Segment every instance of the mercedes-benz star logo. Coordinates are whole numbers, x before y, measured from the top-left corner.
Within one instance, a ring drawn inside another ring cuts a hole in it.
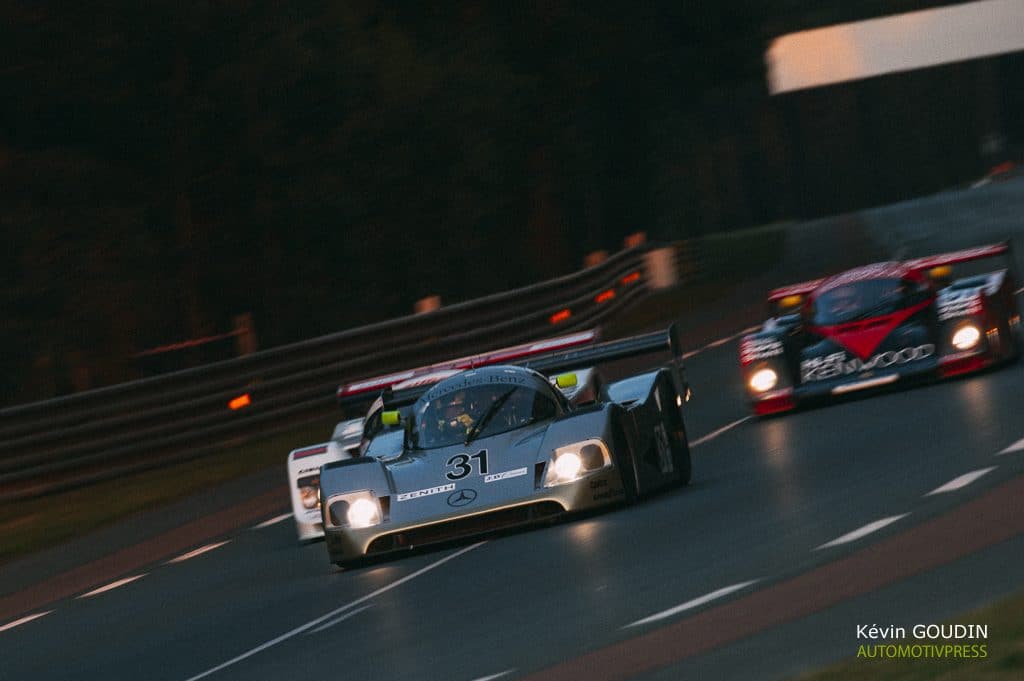
[[[477,496],[477,492],[472,489],[463,489],[452,493],[448,496],[447,501],[448,505],[455,507],[459,507],[464,506],[474,501]]]

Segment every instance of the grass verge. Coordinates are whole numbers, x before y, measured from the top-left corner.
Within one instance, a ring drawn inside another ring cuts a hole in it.
[[[994,604],[964,614],[949,623],[988,624],[988,639],[950,642],[942,641],[920,641],[913,639],[897,642],[901,645],[929,644],[942,645],[946,643],[967,644],[985,644],[987,657],[976,659],[951,658],[939,659],[905,659],[855,658],[805,676],[800,677],[800,681],[926,681],[1007,681],[1024,679],[1024,591]]]
[[[79,489],[29,500],[0,504],[0,564],[110,524],[129,514],[158,507],[251,473],[280,466],[282,484],[285,479],[285,466],[287,453],[296,447],[324,441],[330,437],[333,420],[323,420],[302,425],[291,431],[242,445],[227,446],[220,453],[165,468],[129,475],[119,479],[95,484]]]

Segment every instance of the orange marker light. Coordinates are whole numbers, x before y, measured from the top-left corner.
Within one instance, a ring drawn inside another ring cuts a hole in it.
[[[615,296],[615,292],[613,289],[609,289],[595,296],[595,302],[599,304],[612,300]]]
[[[251,403],[250,395],[247,393],[246,393],[229,401],[228,405],[231,410],[237,410],[249,406]]]
[[[554,313],[549,319],[549,320],[552,325],[560,323],[570,318],[571,316],[571,311],[567,308]]]
[[[623,285],[628,285],[637,282],[640,278],[640,272],[633,272],[626,275],[620,280]]]

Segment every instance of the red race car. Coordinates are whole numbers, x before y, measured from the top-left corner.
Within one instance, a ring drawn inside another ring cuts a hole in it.
[[[791,409],[804,400],[897,384],[916,377],[946,377],[978,370],[1019,356],[1020,317],[1015,296],[1012,253],[1008,242],[899,262],[885,262],[859,267],[829,277],[772,290],[768,298],[774,312],[759,332],[743,337],[740,347],[741,371],[754,412],[760,416]],[[977,261],[1003,256],[1009,263],[1005,268],[980,272]],[[953,279],[953,266],[963,270]]]

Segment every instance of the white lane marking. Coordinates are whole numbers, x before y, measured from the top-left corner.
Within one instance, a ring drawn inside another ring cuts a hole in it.
[[[120,587],[135,581],[145,576],[146,573],[144,573],[121,579],[89,592],[76,597],[79,599],[95,596]]]
[[[0,627],[0,632],[6,631],[54,612],[51,610],[48,611],[32,614],[4,625]]]
[[[310,635],[319,632],[336,625],[373,606],[371,605],[366,605],[362,607],[343,614],[337,618],[327,622],[307,632],[306,635]]]
[[[293,513],[289,512],[272,518],[254,526],[252,529],[260,529],[268,527],[283,521],[288,518],[292,517]]]
[[[499,673],[475,679],[472,681],[493,681],[500,678],[511,674],[517,670],[511,669]]]
[[[689,359],[697,355],[701,352],[703,348],[697,350],[689,351],[683,354],[683,359]]]
[[[673,616],[681,612],[695,608],[745,588],[759,581],[761,581],[756,579],[728,586],[709,593],[676,606],[631,623],[623,627],[623,629],[646,624]]]
[[[734,340],[738,337],[735,335],[720,339],[708,344],[705,349],[715,348],[726,344]]]
[[[997,455],[1003,455],[1020,451],[1024,451],[1024,439],[1021,439],[999,452]]]
[[[761,330],[763,328],[760,326],[752,326],[744,329],[740,332],[742,336],[743,335],[753,333]]]
[[[923,496],[928,496],[955,491],[965,487],[986,474],[996,469],[996,467],[986,467],[988,468],[979,469],[962,475],[931,491]]]
[[[194,676],[190,677],[187,681],[196,681],[237,663],[273,646],[298,635],[311,628],[375,597],[399,586],[465,553],[481,546],[487,542],[478,542],[430,564],[412,573],[349,603],[331,611],[231,659]]]
[[[170,560],[165,564],[174,564],[186,561],[227,544],[231,540],[226,540],[220,542],[212,543],[201,547]]]
[[[1021,288],[1015,291],[1015,295],[1021,295],[1023,292],[1024,294],[1024,287]]]
[[[818,550],[835,546],[855,541],[867,535],[877,531],[909,515],[909,513],[904,513],[896,516],[892,516],[875,521],[860,528],[819,546],[813,550]]]
[[[690,447],[698,446],[719,436],[737,426],[752,418],[752,415],[748,415],[716,430],[691,442]]]

